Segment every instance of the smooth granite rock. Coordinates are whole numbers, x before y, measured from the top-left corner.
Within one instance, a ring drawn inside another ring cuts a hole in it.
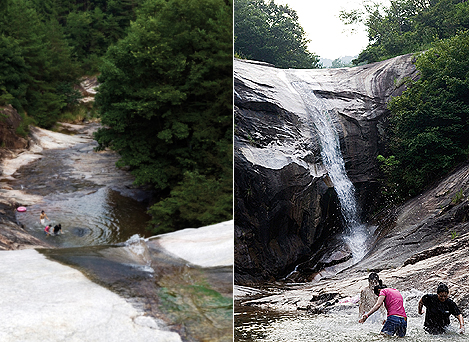
[[[85,342],[169,341],[181,341],[178,334],[167,330],[162,322],[139,313],[130,303],[116,294],[90,281],[80,272],[72,268],[50,260],[33,249],[18,251],[0,251],[0,285],[4,292],[0,299],[0,315],[3,319],[0,329],[0,340],[6,342],[22,341],[27,342],[47,341],[52,342]]]
[[[147,242],[150,247],[158,247],[170,255],[185,260],[190,263],[202,267],[208,267],[229,266],[233,265],[233,235],[234,225],[233,221],[227,221],[218,224],[197,228],[189,228],[165,234],[162,234],[149,239]]]
[[[401,94],[405,87],[405,79],[417,77],[412,55],[405,55],[385,61],[352,68],[299,70],[281,70],[264,63],[234,59],[235,136],[234,140],[235,242],[235,281],[239,284],[246,284],[277,279],[286,275],[299,263],[318,253],[326,241],[343,231],[339,204],[321,157],[321,147],[318,132],[302,98],[295,88],[295,84],[304,84],[320,99],[337,133],[347,174],[355,186],[357,199],[362,211],[361,216],[366,218],[375,211],[379,202],[378,180],[380,173],[376,157],[384,151],[384,128],[387,124],[388,111],[386,106],[391,97]]]

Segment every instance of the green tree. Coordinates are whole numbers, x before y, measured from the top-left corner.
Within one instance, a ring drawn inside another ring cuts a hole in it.
[[[416,65],[420,73],[420,79],[415,82],[410,82],[406,91],[399,97],[393,99],[389,105],[392,114],[391,119],[391,134],[390,155],[386,160],[386,173],[391,187],[403,198],[415,195],[436,179],[449,171],[458,163],[467,159],[469,150],[469,137],[467,133],[469,129],[469,31],[465,31],[449,39],[436,42],[433,47],[418,57]]]
[[[23,82],[27,79],[27,73],[25,63],[21,53],[21,49],[13,38],[2,35],[0,37],[0,106],[8,104],[15,104],[16,99],[23,97],[26,93],[26,83]]]
[[[373,62],[390,58],[399,55],[427,50],[435,40],[451,38],[460,30],[469,29],[469,3],[463,0],[391,0],[388,7],[378,2],[365,2],[364,9],[341,13],[341,19],[347,24],[362,23],[367,27],[369,43],[365,50],[363,50],[355,61],[356,64]]]
[[[101,1],[93,1],[77,3],[72,9],[65,7],[63,12],[65,33],[68,37],[73,50],[73,54],[80,62],[85,72],[89,74],[96,74],[100,65],[100,61],[109,46],[125,36],[125,32],[129,25],[131,20],[135,19],[135,13],[139,0],[106,0]]]
[[[285,5],[276,5],[273,0],[266,3],[262,0],[235,0],[234,5],[234,45],[235,53],[246,58],[267,62],[281,68],[316,68],[320,67],[318,56],[308,51],[307,45],[310,41],[305,38],[305,33],[298,21],[297,12]]]
[[[131,25],[128,36],[109,48],[104,61],[99,80],[101,84],[96,100],[101,112],[102,122],[106,127],[98,131],[95,136],[99,144],[99,150],[109,146],[119,152],[121,158],[117,165],[129,165],[139,184],[151,184],[158,192],[160,201],[149,210],[153,217],[152,223],[157,231],[212,223],[231,218],[232,212],[232,44],[232,5],[230,1],[216,0],[152,0],[146,2],[138,9],[136,21]],[[190,206],[187,199],[195,200],[197,205]]]
[[[351,63],[347,63],[341,60],[341,58],[336,58],[338,59],[333,60],[331,66],[331,68],[337,68],[350,67],[354,65],[350,62]]]
[[[69,47],[63,34],[61,26],[54,20],[45,20],[36,10],[32,3],[26,0],[9,0],[6,15],[0,17],[0,33],[13,42],[24,64],[25,73],[18,69],[19,73],[23,75],[19,89],[25,89],[24,93],[20,92],[16,94],[10,93],[15,97],[10,102],[21,112],[27,112],[30,117],[34,118],[37,124],[43,127],[50,127],[56,122],[61,110],[66,104],[66,98],[61,94],[57,93],[56,89],[57,85],[63,82],[75,82],[78,75],[78,69],[71,59]]]
[[[0,28],[2,56],[6,59],[1,62],[4,68],[0,75],[0,94],[2,103],[11,103],[21,114],[25,114],[38,125],[47,128],[52,127],[64,111],[71,112],[79,106],[77,100],[78,94],[73,88],[78,82],[78,78],[84,74],[96,74],[102,58],[109,46],[125,36],[125,32],[134,16],[140,0],[3,0],[0,4]]]

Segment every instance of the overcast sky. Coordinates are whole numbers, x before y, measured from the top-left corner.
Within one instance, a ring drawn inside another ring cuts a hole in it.
[[[299,22],[307,34],[307,38],[311,41],[309,45],[309,51],[318,55],[322,58],[334,59],[345,56],[353,56],[357,55],[367,46],[368,40],[364,25],[359,26],[355,26],[355,33],[350,33],[351,28],[343,24],[339,18],[340,10],[362,9],[362,0],[275,0],[276,4],[287,5],[296,11],[299,17]]]

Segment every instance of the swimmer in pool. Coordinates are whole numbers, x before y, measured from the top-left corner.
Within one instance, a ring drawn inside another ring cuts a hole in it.
[[[55,226],[54,227],[53,231],[54,235],[58,235],[59,233],[63,233],[62,231],[61,224],[59,224]]]
[[[40,216],[40,223],[43,225],[45,225],[45,220],[47,217],[47,220],[50,220],[45,213],[44,210],[42,210]]]

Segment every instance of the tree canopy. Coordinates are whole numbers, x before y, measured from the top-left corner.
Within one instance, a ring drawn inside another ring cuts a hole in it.
[[[43,128],[51,128],[66,109],[76,104],[77,93],[73,88],[84,73],[97,73],[101,58],[112,43],[125,36],[125,31],[134,15],[139,0],[78,0],[74,1],[52,0],[2,0],[0,4],[0,105],[12,104],[28,122],[32,121]]]
[[[357,64],[375,62],[408,53],[423,51],[431,47],[431,42],[452,37],[460,30],[469,29],[469,3],[464,0],[390,0],[388,7],[380,2],[365,2],[364,8],[341,13],[341,18],[346,24],[362,23],[366,26],[369,40],[369,44],[359,55],[355,62]]]
[[[57,22],[45,20],[36,10],[30,1],[23,0],[10,0],[6,9],[0,17],[0,32],[2,36],[2,47],[7,47],[9,59],[5,53],[1,62],[5,68],[0,77],[0,87],[4,93],[3,95],[9,94],[7,102],[12,104],[19,112],[26,112],[35,119],[38,124],[44,127],[49,127],[56,122],[61,110],[66,104],[66,95],[57,91],[58,85],[74,82],[78,76],[78,66],[71,58],[71,51],[65,39],[62,29]]]
[[[171,229],[215,223],[232,218],[232,3],[227,0],[148,0],[138,8],[136,21],[132,23],[127,36],[108,49],[99,78],[101,84],[96,99],[100,107],[103,128],[96,133],[95,137],[99,143],[99,149],[110,147],[119,152],[121,158],[118,164],[130,166],[138,184],[151,185],[158,193],[158,202],[151,207],[153,230],[159,232]]]
[[[297,12],[285,5],[278,5],[272,0],[267,3],[262,0],[234,0],[234,49],[236,54],[242,57],[246,58],[270,63],[280,68],[316,68],[320,66],[318,56],[308,51],[307,45],[309,41],[306,38],[305,33],[298,21],[298,17]]]
[[[391,126],[390,154],[387,158],[381,157],[387,175],[389,191],[403,198],[416,195],[429,184],[449,171],[458,163],[467,160],[469,149],[469,75],[469,30],[448,39],[435,42],[434,46],[417,58],[416,65],[420,73],[420,77],[418,81],[408,83],[408,89],[399,97],[394,98],[389,105],[391,112],[390,122]]]

